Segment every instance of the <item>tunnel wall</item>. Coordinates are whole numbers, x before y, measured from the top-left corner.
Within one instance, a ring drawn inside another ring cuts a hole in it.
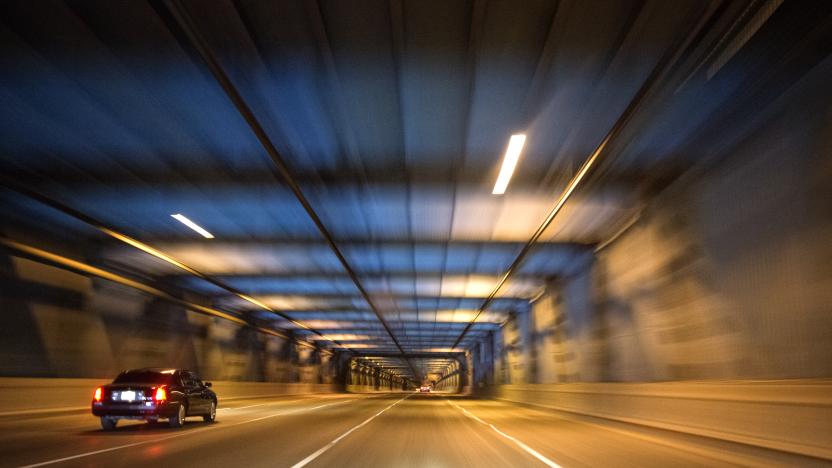
[[[506,343],[493,360],[495,383],[482,394],[576,413],[832,459],[830,400],[832,389],[832,207],[832,91],[825,78],[832,75],[832,59],[828,61],[750,122],[742,122],[730,141],[720,141],[697,157],[708,163],[694,168],[649,201],[628,229],[604,244],[574,271],[548,285],[546,294],[533,303],[528,311],[517,310],[490,344]],[[477,374],[479,389],[487,382],[484,370]]]
[[[766,381],[692,381],[633,383],[586,383],[501,385],[494,388],[492,396],[503,400],[542,407],[576,415],[588,422],[602,420],[633,424],[643,428],[665,430],[758,447],[832,460],[832,444],[829,439],[832,429],[832,386],[829,381],[791,379]]]
[[[446,393],[463,393],[469,390],[466,386],[465,383],[467,376],[466,369],[466,365],[459,361],[453,361],[443,373],[433,386],[433,390]],[[463,359],[467,360],[467,356]]]
[[[683,380],[832,378],[832,183],[832,92],[825,78],[832,75],[832,58],[734,135],[733,140],[716,143],[697,158],[710,162],[694,168],[649,201],[629,228],[580,264],[575,271],[548,286],[548,293],[532,304],[530,311],[518,310],[503,327],[504,357],[495,361],[497,383],[626,382]]]
[[[263,334],[222,319],[196,313],[110,282],[84,276],[19,257],[6,255],[0,257],[3,291],[0,300],[3,312],[0,317],[0,377],[70,377],[111,378],[122,369],[153,366],[190,368],[206,380],[227,381],[253,381],[316,384],[334,384],[338,370],[330,356],[275,336]]]
[[[626,234],[596,257],[594,300],[599,316],[596,325],[596,374],[604,381],[711,379],[768,379],[832,377],[832,212],[832,158],[828,157],[832,148],[832,94],[826,93],[812,93],[802,100],[790,100],[732,151],[729,159],[690,181],[683,181],[667,190]]]

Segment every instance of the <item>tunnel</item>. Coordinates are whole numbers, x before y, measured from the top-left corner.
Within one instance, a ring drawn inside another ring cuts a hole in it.
[[[832,466],[832,2],[819,0],[129,0],[8,0],[0,9],[0,468],[41,466],[456,467]]]

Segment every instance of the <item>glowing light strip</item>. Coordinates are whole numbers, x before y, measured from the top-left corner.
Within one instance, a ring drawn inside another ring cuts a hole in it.
[[[181,214],[172,214],[171,217],[172,217],[188,227],[202,235],[204,237],[209,239],[213,239],[214,237],[212,234],[185,216]]]
[[[526,138],[526,134],[515,134],[511,136],[504,158],[502,166],[493,190],[491,194],[500,195],[504,194],[514,171],[525,143]]]

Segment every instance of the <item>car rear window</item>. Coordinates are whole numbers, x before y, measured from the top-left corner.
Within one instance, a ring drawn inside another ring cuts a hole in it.
[[[117,376],[113,383],[135,383],[158,384],[171,384],[172,374],[153,371],[126,371],[128,372],[123,372]]]

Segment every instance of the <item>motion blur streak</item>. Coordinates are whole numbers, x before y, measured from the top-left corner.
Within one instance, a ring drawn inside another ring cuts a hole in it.
[[[48,463],[54,466],[438,467],[589,466],[831,466],[832,452],[832,0],[535,0],[313,0],[270,2],[243,0],[49,1],[0,1],[0,441],[0,468]]]

